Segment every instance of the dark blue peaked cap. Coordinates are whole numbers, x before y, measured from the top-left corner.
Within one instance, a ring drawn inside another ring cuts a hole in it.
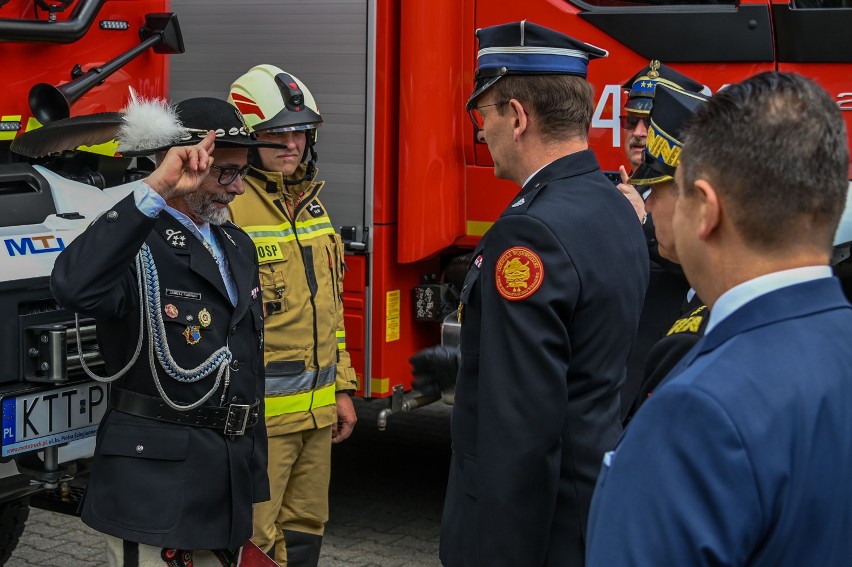
[[[638,169],[630,178],[630,183],[637,185],[652,185],[673,179],[680,162],[680,156],[683,146],[683,133],[690,118],[707,99],[703,94],[689,92],[661,83],[656,85],[654,100],[650,113],[650,121],[642,165]]]
[[[524,20],[516,22],[478,29],[476,35],[479,40],[478,67],[475,74],[475,87],[467,105],[469,109],[474,100],[502,77],[508,75],[536,75],[565,74],[586,77],[589,59],[594,58],[606,57],[608,52],[545,27]]]
[[[621,88],[630,90],[624,109],[637,114],[648,114],[652,108],[656,85],[661,84],[686,91],[697,93],[703,91],[704,85],[674,70],[656,60],[652,60],[649,65],[640,71],[625,83]]]

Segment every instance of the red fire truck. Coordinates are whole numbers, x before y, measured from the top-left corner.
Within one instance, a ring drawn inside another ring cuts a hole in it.
[[[799,72],[819,80],[844,109],[852,108],[852,82],[849,78],[852,43],[842,40],[852,9],[832,0],[469,0],[341,0],[305,3],[239,2],[198,5],[190,0],[172,0],[172,8],[180,15],[187,46],[186,54],[172,59],[171,94],[178,99],[203,93],[223,96],[230,82],[255,63],[271,63],[299,77],[314,93],[325,121],[318,141],[320,176],[328,181],[322,197],[348,246],[345,294],[347,345],[360,378],[360,393],[367,398],[391,398],[394,412],[418,405],[403,397],[411,379],[408,357],[416,350],[453,337],[457,291],[466,270],[465,255],[517,193],[517,186],[494,178],[488,147],[478,142],[463,106],[472,88],[476,57],[475,28],[524,19],[543,24],[610,51],[610,57],[591,63],[589,79],[595,84],[597,101],[590,141],[605,169],[614,171],[625,162],[618,119],[623,101],[622,83],[655,58],[699,80],[712,91],[761,71],[775,69]]]
[[[3,410],[0,462],[0,564],[14,545],[26,519],[27,498],[42,498],[49,488],[55,502],[73,502],[106,398],[102,385],[81,379],[75,337],[66,333],[70,316],[50,296],[47,281],[55,255],[88,224],[100,205],[97,193],[143,174],[110,143],[56,154],[32,164],[8,150],[15,136],[66,116],[118,110],[127,102],[129,86],[146,96],[166,96],[176,101],[193,96],[225,96],[231,81],[256,64],[271,63],[301,78],[317,98],[324,121],[318,143],[320,177],[328,181],[323,198],[347,245],[344,299],[348,348],[359,376],[361,397],[392,399],[379,420],[429,401],[410,397],[409,356],[421,348],[454,339],[456,295],[467,264],[464,258],[518,191],[513,184],[494,178],[488,148],[477,142],[464,106],[473,84],[476,28],[527,18],[608,50],[611,56],[589,66],[597,98],[590,141],[605,169],[613,171],[625,162],[618,120],[623,102],[622,82],[656,58],[704,83],[712,91],[766,69],[795,71],[819,80],[844,111],[852,110],[852,43],[844,39],[852,17],[849,0],[331,0],[307,2],[155,0],[0,0],[0,59],[4,64],[4,87],[0,92],[0,326],[0,398]],[[84,328],[82,349],[92,365],[99,360],[92,327]],[[63,178],[85,182],[94,192],[82,196],[63,185]],[[848,243],[838,253],[849,255]]]

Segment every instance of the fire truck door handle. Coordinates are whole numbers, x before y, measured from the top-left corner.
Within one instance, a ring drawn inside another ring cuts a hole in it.
[[[363,227],[361,240],[356,240],[358,231],[356,226],[345,226],[340,228],[340,235],[344,243],[345,250],[356,251],[365,251],[367,247],[369,232],[369,227]]]

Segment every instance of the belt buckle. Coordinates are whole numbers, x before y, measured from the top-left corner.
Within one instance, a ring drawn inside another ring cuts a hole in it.
[[[244,435],[249,419],[251,406],[247,404],[229,404],[224,431],[224,435]],[[237,412],[242,411],[242,416]],[[235,424],[240,427],[234,428]]]

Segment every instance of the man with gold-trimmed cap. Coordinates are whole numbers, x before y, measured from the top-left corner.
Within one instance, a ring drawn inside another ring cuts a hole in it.
[[[523,20],[478,30],[479,50],[475,87],[467,107],[480,140],[488,144],[497,177],[514,181],[521,188],[475,249],[460,297],[461,352],[452,422],[453,455],[442,523],[440,558],[445,566],[583,565],[587,510],[603,453],[614,447],[621,432],[619,394],[648,279],[648,257],[640,224],[631,206],[604,175],[587,143],[594,104],[592,86],[585,80],[589,59],[606,56],[606,52],[553,30]]]
[[[643,198],[649,191],[648,185],[636,185],[630,181],[627,169],[621,165],[620,172],[622,182],[616,186],[630,201],[642,221],[648,244],[651,262],[650,279],[634,348],[628,363],[627,379],[622,389],[622,415],[626,416],[642,383],[645,361],[652,346],[666,334],[672,321],[681,311],[683,299],[689,288],[681,269],[658,252],[653,215],[648,215]],[[631,172],[635,173],[643,162],[651,111],[657,86],[662,85],[696,93],[704,89],[702,84],[653,59],[622,86],[628,94],[620,120],[623,131],[623,143]]]
[[[657,85],[663,85],[691,92],[700,92],[704,88],[702,84],[680,73],[656,60],[653,61],[621,86],[629,92],[624,107],[624,113],[620,118],[621,125],[624,131],[624,147],[633,172],[643,163],[643,150],[647,136],[648,118],[654,102]]]
[[[656,85],[661,84],[691,92],[702,92],[705,87],[700,83],[680,73],[656,60],[652,61],[621,86],[628,94],[624,107],[624,113],[619,117],[623,135],[622,141],[632,173],[642,164],[649,122],[649,114],[653,106]],[[622,182],[618,187],[626,197],[630,200],[645,225],[646,219],[645,211],[641,195],[648,188],[636,187],[628,182],[629,175],[625,166],[620,166]]]
[[[654,217],[658,253],[663,258],[679,267],[679,260],[674,245],[672,218],[677,197],[674,178],[683,145],[681,135],[686,123],[698,107],[706,101],[705,95],[687,92],[665,85],[658,85],[653,108],[649,116],[648,138],[643,162],[629,180],[639,185],[646,185],[652,188],[645,203],[648,213]],[[675,299],[681,307],[679,317],[670,317],[663,335],[647,352],[644,360],[642,377],[637,394],[629,400],[629,410],[625,418],[625,426],[641,405],[674,366],[703,335],[709,312],[692,288]]]

